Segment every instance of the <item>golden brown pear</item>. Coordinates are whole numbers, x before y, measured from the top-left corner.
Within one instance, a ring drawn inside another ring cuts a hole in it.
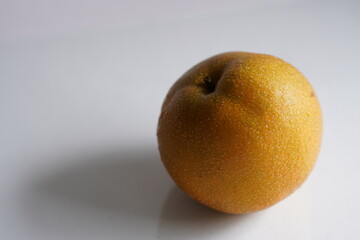
[[[157,133],[161,158],[167,170],[178,186],[186,192],[190,197],[207,206],[226,213],[241,214],[260,210],[269,207],[288,196],[302,184],[312,170],[318,155],[322,132],[322,120],[320,107],[314,90],[304,76],[293,66],[278,58],[269,55],[241,52],[227,52],[207,59],[187,71],[171,88],[163,104],[159,120]]]

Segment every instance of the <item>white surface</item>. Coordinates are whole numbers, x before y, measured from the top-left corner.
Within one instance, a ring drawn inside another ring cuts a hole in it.
[[[0,0],[0,213],[0,239],[187,239],[360,239],[360,173],[360,115],[359,111],[360,97],[359,67],[360,63],[360,1],[241,1],[179,1],[175,4],[168,1],[80,1]],[[204,208],[188,198],[176,188],[161,165],[156,147],[156,126],[161,104],[171,84],[192,65],[209,56],[229,50],[249,51],[273,54],[287,60],[301,70],[313,84],[321,103],[324,117],[324,133],[321,153],[317,165],[308,180],[296,193],[270,209],[245,216],[229,216]]]

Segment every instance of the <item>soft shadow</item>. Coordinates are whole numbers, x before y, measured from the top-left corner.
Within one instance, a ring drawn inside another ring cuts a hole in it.
[[[227,230],[233,226],[236,226],[239,230],[245,221],[251,221],[258,216],[258,214],[232,215],[219,212],[198,203],[190,198],[182,191],[178,187],[174,187],[169,193],[163,207],[158,229],[158,237],[161,239],[208,239],[217,236],[222,236],[220,239],[224,239],[222,234]]]
[[[73,163],[61,169],[57,169],[38,181],[35,187],[38,193],[59,198],[65,198],[72,201],[76,201],[96,207],[105,208],[115,213],[137,215],[151,215],[151,211],[160,200],[162,195],[166,195],[167,190],[170,183],[157,153],[157,149],[145,148],[138,149],[92,153],[81,156],[73,156]]]
[[[90,238],[95,238],[100,232],[109,236],[118,235],[123,236],[131,236],[137,238],[141,238],[148,233],[135,230],[156,222],[163,202],[172,184],[162,164],[156,147],[150,148],[145,147],[136,149],[109,151],[89,151],[85,154],[76,153],[50,160],[57,164],[51,164],[50,169],[44,168],[41,175],[36,177],[30,182],[23,200],[23,208],[29,227],[34,228],[39,235],[45,238],[49,236],[60,236],[72,238],[84,237],[83,233],[87,233]]]

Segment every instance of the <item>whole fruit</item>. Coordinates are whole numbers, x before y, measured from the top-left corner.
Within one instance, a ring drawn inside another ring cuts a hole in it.
[[[171,88],[163,104],[159,120],[157,134],[161,158],[167,170],[178,186],[194,199],[207,206],[223,212],[237,214],[248,213],[266,208],[285,198],[300,186],[311,172],[317,158],[321,141],[322,129],[322,119],[319,103],[312,87],[303,75],[293,66],[278,58],[269,55],[241,52],[230,52],[217,55],[198,64],[185,73]]]

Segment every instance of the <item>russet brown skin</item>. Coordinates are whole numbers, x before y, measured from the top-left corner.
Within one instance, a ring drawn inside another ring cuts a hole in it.
[[[214,56],[198,64],[185,73],[171,88],[163,104],[159,120],[157,133],[161,158],[167,170],[178,186],[194,199],[207,206],[226,213],[241,214],[261,210],[273,205],[286,197],[298,188],[305,180],[313,168],[319,152],[322,132],[322,120],[320,106],[314,91],[304,76],[291,65],[280,59],[269,55],[240,52],[230,52]]]

